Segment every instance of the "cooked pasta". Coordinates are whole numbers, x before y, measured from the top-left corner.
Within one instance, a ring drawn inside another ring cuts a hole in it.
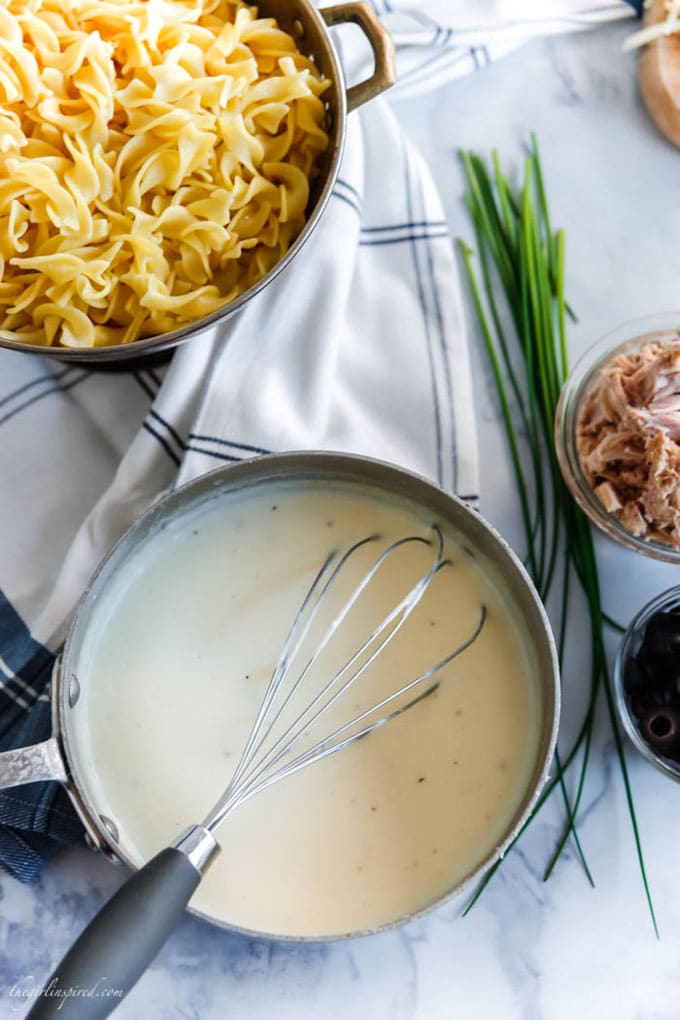
[[[323,94],[328,85],[313,62],[299,52],[293,39],[273,21],[237,0],[0,0],[0,337],[33,344],[87,347],[129,343],[139,338],[168,332],[213,312],[255,283],[280,259],[303,228],[315,162],[328,145]]]

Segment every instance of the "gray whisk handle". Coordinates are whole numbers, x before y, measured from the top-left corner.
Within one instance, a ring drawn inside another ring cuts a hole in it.
[[[135,984],[153,960],[181,918],[209,860],[193,863],[191,854],[174,846],[163,850],[130,878],[101,909],[58,965],[28,1014],[27,1020],[101,1020],[111,1013]]]

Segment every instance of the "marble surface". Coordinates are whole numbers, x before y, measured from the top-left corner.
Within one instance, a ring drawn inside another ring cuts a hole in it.
[[[280,945],[234,936],[187,917],[117,1017],[150,1020],[293,1020],[369,1016],[374,1020],[604,1020],[675,1020],[680,982],[680,892],[675,871],[680,825],[680,790],[630,751],[629,764],[662,939],[654,939],[645,904],[607,718],[601,713],[580,823],[581,836],[597,886],[591,890],[570,850],[547,885],[540,879],[563,818],[556,799],[507,860],[471,916],[461,921],[449,906],[404,929],[358,941],[331,945]],[[533,43],[495,66],[426,97],[399,103],[399,116],[427,158],[441,190],[453,233],[470,234],[462,207],[458,147],[498,148],[516,162],[531,128],[539,135],[555,221],[568,229],[569,296],[580,317],[570,336],[574,355],[612,326],[636,316],[677,305],[677,242],[680,226],[679,154],[670,148],[647,121],[636,93],[633,58],[620,52],[627,27],[618,25],[594,33]],[[52,963],[121,878],[123,873],[87,852],[69,852],[45,869],[42,879],[30,888],[0,876],[0,1018],[25,1015],[27,991],[46,975]],[[520,527],[491,389],[478,348],[473,351],[483,458],[482,511],[517,545]],[[643,602],[676,580],[674,569],[644,559],[598,542],[607,609],[626,622]],[[584,613],[574,605],[571,628],[572,656],[565,679],[564,740],[576,729],[584,701]]]

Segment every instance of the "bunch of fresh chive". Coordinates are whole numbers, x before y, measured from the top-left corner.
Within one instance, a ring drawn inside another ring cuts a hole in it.
[[[474,231],[479,262],[479,277],[473,265],[473,251],[460,239],[459,245],[470,290],[498,396],[519,497],[526,542],[526,565],[544,602],[559,579],[558,649],[561,666],[564,658],[567,609],[572,579],[578,582],[589,611],[590,689],[582,723],[572,746],[557,759],[558,775],[545,789],[525,828],[558,786],[568,815],[564,829],[544,874],[547,879],[572,835],[589,882],[593,881],[575,828],[591,749],[596,703],[603,689],[626,796],[645,893],[655,932],[657,927],[645,869],[633,800],[613,700],[603,634],[606,625],[617,626],[603,612],[598,570],[590,527],[563,484],[553,443],[554,418],[561,388],[567,374],[566,320],[573,315],[564,298],[565,232],[552,230],[536,139],[534,135],[525,161],[522,190],[516,195],[504,174],[495,151],[491,170],[474,152],[461,153],[467,186],[465,198]],[[566,775],[581,754],[573,795],[567,793]],[[500,861],[489,872],[468,908],[475,902],[500,865]]]

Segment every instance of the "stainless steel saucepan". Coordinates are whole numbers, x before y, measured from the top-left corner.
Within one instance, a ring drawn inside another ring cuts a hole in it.
[[[257,6],[261,16],[272,17],[295,38],[301,51],[312,58],[322,73],[331,83],[323,98],[326,105],[326,128],[330,139],[328,149],[319,159],[318,174],[312,182],[305,226],[286,254],[264,277],[234,300],[210,315],[170,332],[137,340],[128,344],[86,349],[33,345],[0,338],[0,346],[17,351],[45,355],[65,361],[75,361],[94,368],[121,362],[166,351],[200,334],[207,328],[232,316],[268,285],[298,254],[321,218],[336,182],[345,142],[347,114],[394,84],[396,78],[393,41],[367,1],[354,0],[318,10],[310,0],[258,0]],[[356,23],[368,40],[374,57],[374,70],[370,77],[348,89],[329,29],[347,23]]]
[[[315,452],[270,455],[220,469],[187,485],[158,502],[123,536],[97,571],[81,601],[54,672],[52,696],[54,729],[52,737],[37,745],[0,754],[0,789],[41,780],[56,780],[65,786],[95,848],[133,868],[139,863],[128,856],[124,819],[111,820],[90,759],[88,731],[88,694],[91,682],[87,666],[87,649],[106,615],[96,610],[117,587],[121,572],[131,569],[141,546],[155,534],[207,501],[224,493],[279,480],[304,485],[311,480],[329,483],[358,482],[370,492],[387,495],[421,511],[424,519],[433,518],[452,525],[472,552],[491,564],[504,585],[529,647],[527,652],[536,665],[540,691],[540,736],[536,756],[519,805],[494,850],[462,882],[454,880],[445,896],[421,905],[418,915],[467,890],[506,850],[526,820],[546,780],[556,736],[559,702],[558,669],[554,644],[545,611],[522,565],[501,537],[468,506],[423,479],[391,465],[361,457]],[[276,934],[260,931],[246,934],[275,938],[302,939],[298,933]],[[394,917],[386,927],[405,922],[415,915]],[[202,914],[208,921],[231,928],[220,918]],[[339,932],[334,938],[351,937],[368,931]]]

